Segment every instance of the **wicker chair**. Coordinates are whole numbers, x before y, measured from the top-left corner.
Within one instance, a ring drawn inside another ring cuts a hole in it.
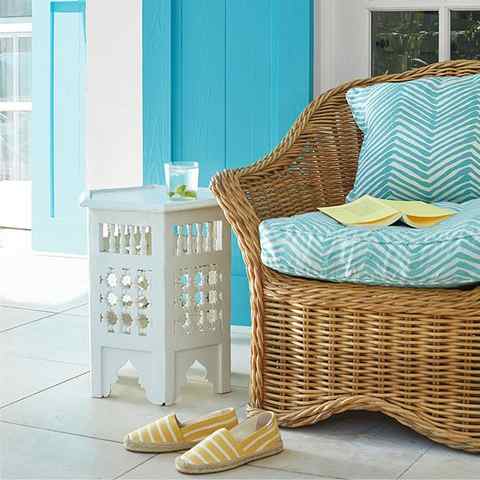
[[[402,82],[426,76],[458,76],[480,73],[480,61],[451,61],[432,65],[404,73],[351,82],[329,91],[312,102],[300,116],[281,144],[261,161],[245,168],[220,172],[212,180],[211,187],[237,236],[249,276],[253,330],[251,363],[250,410],[265,409],[276,412],[281,426],[294,427],[309,425],[348,410],[369,410],[382,412],[437,442],[468,451],[480,451],[480,287],[465,289],[418,289],[339,284],[293,277],[273,271],[261,263],[258,224],[268,218],[289,216],[314,211],[320,206],[341,204],[352,187],[363,136],[354,122],[344,95],[352,86],[366,86],[382,82]]]

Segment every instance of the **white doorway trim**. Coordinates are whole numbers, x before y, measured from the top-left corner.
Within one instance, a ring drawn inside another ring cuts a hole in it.
[[[336,3],[335,0],[314,0],[314,66],[313,70],[314,74],[314,96],[316,97],[334,85],[334,71],[332,67],[334,64],[334,37],[333,33],[334,29],[335,7]]]

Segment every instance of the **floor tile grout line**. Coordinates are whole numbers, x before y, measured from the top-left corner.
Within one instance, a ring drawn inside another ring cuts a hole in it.
[[[47,315],[34,320],[29,321],[3,330],[0,330],[0,335],[7,332],[23,327],[28,326],[39,321],[50,318],[56,315],[56,313],[47,312],[43,312],[43,313],[47,313]]]
[[[400,473],[396,478],[396,480],[399,480],[404,477],[405,474],[429,451],[434,447],[430,446],[424,449],[421,454],[417,456],[415,460]]]
[[[30,307],[18,305],[6,304],[0,304],[0,307],[10,308],[12,309],[21,310],[25,310],[33,312],[39,312],[55,314],[60,312],[58,312],[50,310],[38,309]]]
[[[4,354],[8,354],[14,357],[23,359],[28,360],[35,360],[40,361],[57,363],[59,364],[72,366],[81,367],[89,369],[83,373],[90,373],[90,367],[88,363],[84,363],[70,362],[60,360],[56,360],[44,357],[30,356],[22,354],[16,353],[12,351],[10,352],[8,351]]]
[[[140,463],[128,469],[122,473],[112,478],[114,479],[111,480],[118,480],[120,479],[129,473],[149,462],[158,456],[158,454],[154,454]]]
[[[29,312],[34,312],[43,313],[46,315],[39,318],[8,328],[4,330],[0,330],[0,334],[12,331],[12,330],[28,326],[34,323],[54,317],[59,315],[68,314],[68,310],[64,311],[55,312],[49,311],[44,311],[12,307],[5,307],[8,308],[14,308],[18,310],[25,310]],[[78,317],[88,317],[88,316],[76,314],[70,314],[71,316]],[[6,306],[0,305],[1,308]],[[72,308],[77,308],[76,306]]]
[[[88,305],[88,301],[79,305],[73,306],[59,312],[57,313],[67,313],[72,310],[82,307],[86,305]],[[88,316],[88,313],[87,315],[81,314],[75,314],[73,315],[82,316]]]
[[[0,411],[15,404],[20,402],[51,389],[64,384],[72,380],[76,379],[89,373],[89,371],[86,371],[79,374],[64,380],[55,384],[41,389],[30,394],[24,396],[18,399],[3,405],[0,405]]]
[[[123,445],[122,441],[109,439],[109,438],[98,437],[91,435],[76,433],[44,427],[41,427],[33,425],[29,425],[12,421],[6,420],[1,420],[0,418],[0,423],[16,426],[24,428],[61,434],[77,437],[86,438],[106,442],[113,443],[117,445]]]
[[[88,304],[88,302],[84,302],[86,303],[79,304],[72,306],[59,310],[47,310],[39,308],[35,308],[27,306],[19,305],[8,304],[0,303],[0,307],[9,308],[19,310],[26,310],[30,312],[37,312],[53,314],[58,314],[67,313],[71,310],[82,307]],[[78,316],[87,316],[80,314],[72,314]]]

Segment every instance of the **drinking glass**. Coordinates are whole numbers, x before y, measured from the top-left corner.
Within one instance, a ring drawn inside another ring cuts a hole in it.
[[[197,198],[198,190],[198,185],[199,167],[198,162],[177,162],[173,163],[165,163],[164,165],[167,190],[168,196],[173,200],[193,200]]]

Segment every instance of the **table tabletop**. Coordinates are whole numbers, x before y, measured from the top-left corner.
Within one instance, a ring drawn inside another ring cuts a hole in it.
[[[179,200],[171,200],[168,196],[166,187],[162,185],[145,185],[146,186],[120,188],[89,190],[83,193],[80,200],[80,206],[98,210],[141,211],[164,213],[178,211],[214,207],[218,205],[211,191],[207,188],[199,188],[197,199]]]

